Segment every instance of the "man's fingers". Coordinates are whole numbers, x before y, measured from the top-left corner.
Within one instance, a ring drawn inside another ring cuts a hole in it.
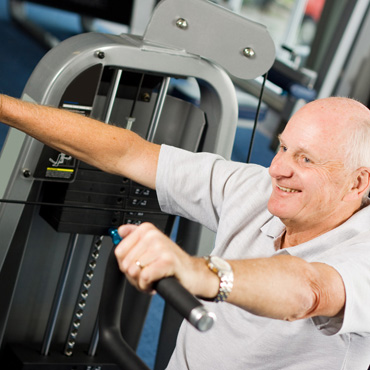
[[[145,262],[140,260],[140,256],[146,251],[151,244],[150,239],[150,234],[157,232],[153,225],[145,223],[139,226],[131,225],[124,225],[119,228],[119,232],[123,239],[118,245],[115,251],[115,254],[122,272],[130,274],[130,276],[136,276],[138,265],[136,262],[139,260],[142,264]]]
[[[118,228],[118,232],[121,237],[124,238],[136,230],[137,230],[138,226],[137,225],[129,224],[124,224],[126,225],[122,225]]]

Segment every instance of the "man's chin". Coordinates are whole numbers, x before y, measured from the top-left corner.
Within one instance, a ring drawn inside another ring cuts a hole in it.
[[[270,197],[270,199],[267,206],[268,211],[273,215],[277,217],[280,217],[280,214],[284,213],[282,210],[282,206],[278,203],[272,199]]]
[[[284,223],[284,220],[289,220],[290,218],[290,213],[292,213],[287,211],[289,210],[284,209],[280,206],[272,204],[268,204],[268,210],[272,215],[277,217],[281,219]]]

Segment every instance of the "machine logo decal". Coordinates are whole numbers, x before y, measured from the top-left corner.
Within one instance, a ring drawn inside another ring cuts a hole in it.
[[[49,162],[51,162],[53,167],[57,167],[62,164],[66,164],[64,163],[72,160],[72,156],[67,155],[63,153],[59,153],[59,154],[56,160],[55,161],[51,158],[49,158]]]

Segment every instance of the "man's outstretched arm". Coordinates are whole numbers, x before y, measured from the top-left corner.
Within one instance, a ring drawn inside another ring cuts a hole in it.
[[[127,177],[144,185],[154,189],[160,146],[146,141],[133,132],[103,123],[96,120],[60,109],[34,104],[0,94],[0,121],[8,125],[20,130],[53,148],[65,153],[101,169],[107,172]]]
[[[330,266],[323,263],[309,263],[300,258],[289,255],[282,255],[274,257],[244,260],[228,260],[234,272],[234,285],[227,301],[256,315],[277,319],[291,321],[317,316],[323,316],[332,317],[342,315],[346,299],[344,284],[338,272]],[[123,225],[118,229],[123,239],[115,251],[119,266],[121,270],[135,287],[143,291],[151,292],[153,282],[168,276],[174,276],[193,294],[203,298],[213,298],[217,295],[220,282],[218,276],[209,270],[204,259],[190,256],[151,224],[143,224],[138,227],[131,225]],[[136,261],[140,261],[139,267]]]

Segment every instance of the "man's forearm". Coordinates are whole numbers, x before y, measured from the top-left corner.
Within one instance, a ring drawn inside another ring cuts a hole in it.
[[[71,155],[81,160],[108,172],[128,177],[147,186],[154,188],[157,161],[159,152],[159,146],[147,142],[132,132],[97,121],[68,111],[55,108],[42,106],[26,102],[6,96],[0,94],[0,121],[24,132],[46,144],[60,151]]]

